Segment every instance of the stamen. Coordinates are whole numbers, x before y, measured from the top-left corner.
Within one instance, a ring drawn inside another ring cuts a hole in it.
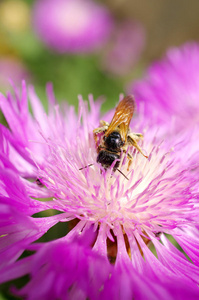
[[[116,170],[118,171],[128,180],[129,180],[123,172],[119,169]]]
[[[94,164],[90,164],[86,166],[79,169],[80,170],[87,168],[93,165]]]

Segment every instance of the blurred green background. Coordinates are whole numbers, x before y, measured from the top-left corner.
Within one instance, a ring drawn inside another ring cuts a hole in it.
[[[103,107],[104,111],[115,105],[118,99],[119,93],[124,92],[127,85],[133,80],[141,76],[143,71],[150,62],[162,56],[168,47],[175,45],[179,45],[187,41],[199,39],[199,21],[198,17],[199,3],[197,0],[192,0],[188,1],[182,0],[168,1],[152,0],[135,1],[129,0],[109,0],[97,1],[108,8],[112,16],[116,22],[127,19],[138,21],[143,26],[146,38],[145,45],[132,69],[121,76],[108,72],[102,68],[100,62],[104,50],[102,49],[94,53],[86,54],[58,54],[44,45],[35,34],[32,27],[32,12],[33,0],[0,0],[0,60],[11,59],[23,65],[29,74],[28,81],[34,85],[39,96],[44,103],[46,102],[45,86],[48,81],[52,82],[54,87],[56,97],[59,101],[64,99],[77,106],[77,95],[81,93],[86,100],[89,93],[93,94],[95,99],[103,94],[107,100]],[[8,84],[2,83],[0,86],[1,91],[4,92],[8,89]],[[4,76],[2,69],[0,63],[0,76]]]

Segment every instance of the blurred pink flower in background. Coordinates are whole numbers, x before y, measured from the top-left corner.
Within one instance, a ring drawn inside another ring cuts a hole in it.
[[[14,82],[16,86],[17,85],[21,85],[21,81],[24,79],[28,81],[30,80],[30,74],[29,72],[21,61],[13,57],[1,57],[0,60],[0,86],[1,90],[7,90],[10,85],[10,80]]]
[[[133,93],[136,97],[139,109],[144,108],[145,115],[151,117],[154,121],[165,122],[167,125],[174,121],[175,125],[176,131],[186,128],[190,126],[195,126],[199,121],[199,48],[199,44],[195,42],[191,42],[179,47],[174,47],[168,50],[167,55],[163,59],[152,64],[148,69],[144,77],[144,78],[132,83],[127,91]]]
[[[72,53],[90,52],[96,50],[104,44],[109,36],[112,26],[112,19],[108,11],[105,7],[90,0],[44,0],[40,1],[37,1],[33,9],[33,25],[35,30],[42,42],[46,44],[50,48],[60,53],[68,52]]]
[[[113,74],[121,76],[125,75],[133,70],[133,68],[139,59],[145,45],[145,31],[143,26],[139,23],[135,21],[129,20],[125,20],[125,21],[118,23],[115,28],[110,39],[106,48],[102,63],[103,69]]]

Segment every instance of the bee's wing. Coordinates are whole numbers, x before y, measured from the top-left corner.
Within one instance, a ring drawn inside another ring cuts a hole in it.
[[[112,120],[105,134],[107,136],[112,132],[117,129],[119,128],[122,140],[126,142],[126,138],[129,127],[130,122],[132,118],[135,108],[135,102],[134,97],[130,95],[123,98],[123,100],[119,102],[118,107],[117,105],[116,110]]]

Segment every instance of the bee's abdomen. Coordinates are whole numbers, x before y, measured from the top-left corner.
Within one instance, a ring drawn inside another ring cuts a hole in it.
[[[120,160],[119,162],[120,158],[120,155],[116,153],[105,151],[107,150],[101,150],[98,155],[97,158],[97,162],[99,163],[106,169],[111,166],[112,163],[117,159],[119,160],[115,163],[113,170],[116,171],[116,170],[119,166]]]

